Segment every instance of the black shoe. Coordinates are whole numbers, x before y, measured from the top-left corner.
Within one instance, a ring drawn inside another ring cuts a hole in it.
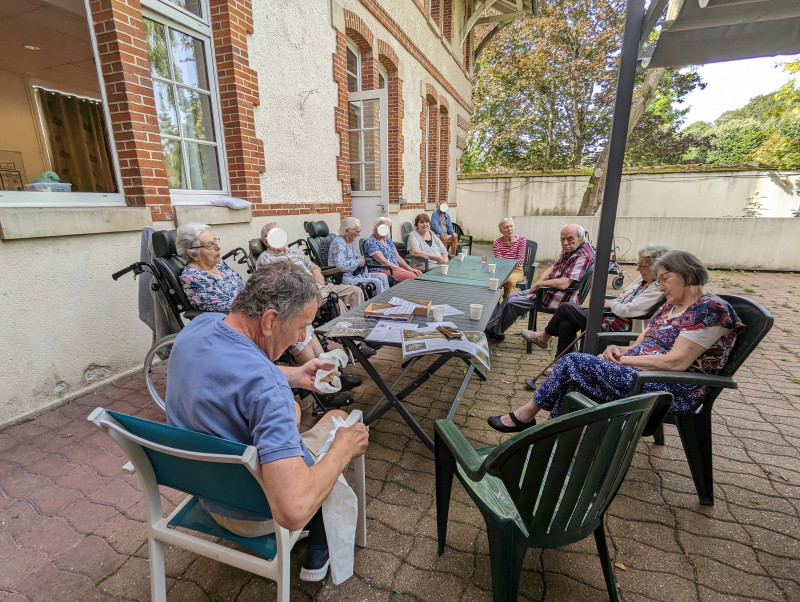
[[[322,395],[320,397],[320,404],[329,410],[332,409],[338,409],[342,407],[348,406],[353,403],[353,399],[345,393],[340,391],[340,392]]]
[[[487,421],[490,427],[500,432],[507,433],[523,431],[537,424],[535,418],[531,421],[527,423],[524,423],[517,418],[513,412],[509,412],[509,416],[514,423],[514,426],[507,426],[501,422],[501,416],[493,416],[488,418]]]
[[[377,352],[376,350],[365,343],[361,342],[359,346],[360,349],[365,358],[373,357]]]
[[[352,374],[341,374],[339,378],[340,378],[341,386],[342,391],[348,391],[353,389],[359,386],[363,383],[362,379],[358,375]]]
[[[309,582],[317,582],[323,580],[327,574],[330,563],[327,545],[322,546],[314,545],[309,545],[307,549],[300,575],[301,580]]]
[[[505,339],[505,335],[501,334],[495,334],[494,332],[490,331],[488,329],[484,331],[486,335],[489,340],[493,340],[499,342],[503,342]]]

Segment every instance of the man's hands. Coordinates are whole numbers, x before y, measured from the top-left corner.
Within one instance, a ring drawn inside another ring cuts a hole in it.
[[[361,421],[349,427],[339,428],[336,432],[333,446],[341,446],[350,453],[351,460],[359,457],[365,453],[367,448],[369,437],[366,427]]]
[[[314,383],[317,370],[335,370],[335,365],[325,363],[315,358],[298,367],[281,367],[291,388],[301,388],[316,391]],[[324,380],[329,381],[331,377],[340,375],[339,371],[335,371]]]

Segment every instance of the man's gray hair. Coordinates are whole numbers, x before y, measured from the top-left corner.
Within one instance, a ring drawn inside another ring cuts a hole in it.
[[[650,243],[640,248],[637,255],[641,258],[648,258],[654,261],[658,259],[670,250],[668,246]]]
[[[349,216],[342,219],[340,223],[339,232],[343,237],[347,230],[352,230],[356,228],[356,226],[360,225],[360,221],[353,216]]]
[[[277,226],[277,222],[272,221],[267,223],[262,227],[261,232],[261,238],[264,239],[266,238],[268,231],[272,226]]]
[[[675,250],[666,253],[659,258],[653,265],[652,270],[654,274],[658,268],[677,274],[682,278],[687,286],[702,286],[708,282],[709,276],[707,269],[701,261],[695,256],[685,251]]]
[[[586,231],[584,227],[578,224],[564,224],[566,225],[562,226],[562,230],[570,226],[574,225],[577,227],[577,231],[578,237],[585,240]]]
[[[197,249],[190,248],[196,246],[203,231],[210,231],[210,227],[205,224],[191,222],[182,225],[177,228],[176,235],[176,252],[178,256],[188,261],[192,259],[197,253]]]
[[[318,306],[321,301],[318,285],[312,277],[302,268],[288,261],[280,261],[258,268],[249,279],[244,288],[234,300],[231,311],[241,313],[251,320],[259,320],[270,309],[274,309],[279,319],[285,324],[293,318],[303,313],[309,303],[316,300]]]

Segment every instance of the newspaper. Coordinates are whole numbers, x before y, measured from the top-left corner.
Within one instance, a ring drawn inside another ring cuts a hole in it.
[[[403,358],[432,353],[443,353],[457,351],[466,352],[474,357],[490,371],[490,357],[487,338],[483,332],[475,331],[463,331],[462,338],[458,339],[449,339],[433,327],[427,327],[414,330],[402,330],[402,344]]]

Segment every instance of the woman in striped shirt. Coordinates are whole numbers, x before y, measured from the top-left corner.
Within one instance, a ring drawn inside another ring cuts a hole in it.
[[[510,294],[515,291],[517,282],[525,278],[523,268],[526,251],[526,240],[523,236],[515,234],[515,228],[513,220],[506,216],[498,225],[501,236],[492,243],[495,258],[513,259],[517,261],[517,264],[503,285],[503,300]]]

